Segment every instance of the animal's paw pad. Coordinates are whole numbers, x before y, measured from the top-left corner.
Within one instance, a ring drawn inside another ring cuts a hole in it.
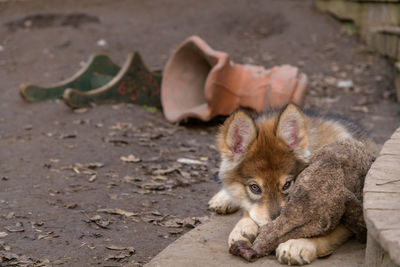
[[[209,206],[209,210],[216,212],[218,214],[230,214],[236,212],[239,208],[239,207],[233,204],[231,199],[229,195],[223,190],[219,192],[208,202]]]
[[[315,245],[312,241],[305,239],[291,239],[279,245],[276,251],[276,256],[279,262],[284,264],[293,265],[301,265],[308,264],[315,260],[317,256],[317,250]]]

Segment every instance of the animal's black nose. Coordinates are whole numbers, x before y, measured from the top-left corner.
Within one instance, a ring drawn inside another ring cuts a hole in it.
[[[280,209],[278,209],[274,211],[270,214],[270,219],[273,220],[275,220],[280,214]]]

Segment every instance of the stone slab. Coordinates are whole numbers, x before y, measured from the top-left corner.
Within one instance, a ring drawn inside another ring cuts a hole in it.
[[[229,254],[227,242],[229,234],[235,224],[240,218],[239,214],[225,216],[213,216],[209,222],[194,229],[183,236],[170,245],[149,262],[145,267],[177,267],[182,266],[201,267],[205,266],[209,267],[232,266],[238,267],[245,266],[250,266],[254,267],[261,266],[279,267],[283,266],[272,255],[260,259],[253,263],[249,263],[238,257]],[[351,240],[342,246],[332,255],[323,259],[319,259],[312,263],[311,266],[319,267],[332,266],[332,267],[363,266],[364,260],[365,245],[359,243],[355,240]]]

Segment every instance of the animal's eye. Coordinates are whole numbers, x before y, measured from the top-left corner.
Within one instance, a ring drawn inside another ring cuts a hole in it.
[[[250,184],[249,187],[250,191],[255,194],[261,194],[261,192],[262,192],[260,187],[256,184]]]
[[[292,181],[288,181],[283,185],[282,190],[285,191],[288,189],[289,189],[289,188],[291,185]]]

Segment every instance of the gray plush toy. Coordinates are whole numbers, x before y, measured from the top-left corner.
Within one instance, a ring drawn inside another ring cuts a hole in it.
[[[294,188],[289,194],[289,200],[283,208],[280,215],[273,221],[261,227],[258,235],[251,248],[240,242],[232,246],[230,250],[232,254],[239,255],[250,261],[270,253],[276,249],[279,244],[291,239],[313,237],[326,234],[334,230],[340,222],[356,235],[361,242],[365,242],[366,236],[366,229],[362,209],[362,192],[365,176],[375,158],[369,152],[363,143],[353,140],[339,140],[324,146],[313,155],[310,165],[297,177]]]

